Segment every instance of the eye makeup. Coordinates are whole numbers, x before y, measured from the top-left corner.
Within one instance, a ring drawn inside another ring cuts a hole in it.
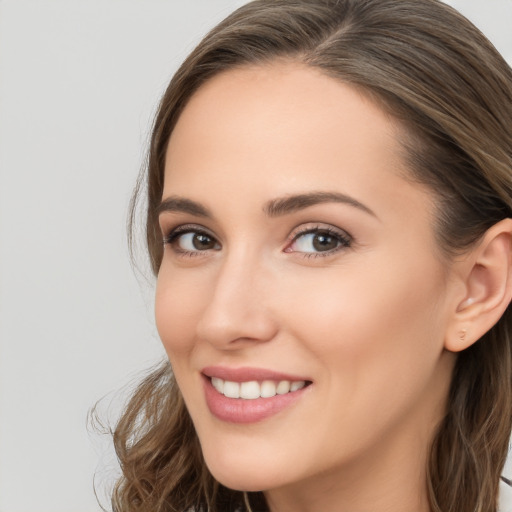
[[[347,232],[331,225],[309,223],[294,229],[289,237],[283,250],[284,253],[295,253],[304,257],[309,258],[330,256],[340,251],[351,247],[353,239]],[[164,245],[168,245],[177,256],[192,256],[205,255],[211,251],[218,251],[222,249],[221,244],[212,233],[201,225],[193,224],[184,224],[173,228],[163,239]]]

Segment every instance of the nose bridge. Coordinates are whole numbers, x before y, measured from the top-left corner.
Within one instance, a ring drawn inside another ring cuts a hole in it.
[[[217,271],[215,284],[212,290],[211,299],[204,312],[197,327],[199,337],[219,346],[223,347],[232,346],[234,342],[243,340],[266,341],[273,337],[275,330],[275,323],[269,307],[268,294],[272,292],[269,287],[270,282],[267,268],[261,258],[247,247],[240,247],[226,256],[219,266]]]

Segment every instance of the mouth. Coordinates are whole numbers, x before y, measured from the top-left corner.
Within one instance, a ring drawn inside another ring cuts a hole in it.
[[[216,418],[229,423],[252,423],[264,420],[286,409],[300,399],[312,384],[312,381],[302,378],[264,370],[244,368],[238,369],[231,369],[216,367],[203,369],[202,373],[206,402],[210,411]]]
[[[301,380],[297,381],[283,380],[276,381],[270,380],[265,380],[261,382],[254,380],[252,381],[238,382],[226,380],[216,377],[211,377],[210,380],[213,388],[226,397],[234,399],[254,400],[260,398],[271,398],[277,395],[284,395],[290,393],[296,392],[310,384],[310,381]]]

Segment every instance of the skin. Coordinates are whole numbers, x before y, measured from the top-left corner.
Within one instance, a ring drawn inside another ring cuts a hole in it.
[[[166,161],[163,200],[176,196],[200,203],[212,216],[174,209],[160,213],[163,238],[179,226],[208,232],[210,244],[199,250],[191,246],[191,235],[179,235],[166,245],[157,283],[156,324],[199,437],[207,465],[216,479],[232,489],[264,491],[273,512],[322,512],[428,511],[425,470],[428,445],[443,413],[455,356],[444,348],[457,303],[463,297],[457,265],[449,265],[441,256],[434,237],[434,197],[428,190],[404,178],[405,169],[397,136],[400,129],[382,110],[351,87],[294,63],[231,70],[205,83],[186,106],[170,138]],[[274,416],[256,423],[240,425],[215,419],[206,405],[200,370],[211,365],[263,368],[307,377],[312,383],[297,402]],[[329,201],[270,217],[263,209],[268,201],[312,191],[345,194],[365,206]],[[311,228],[331,229],[351,239],[334,250],[319,252],[311,242],[312,236],[297,234]]]

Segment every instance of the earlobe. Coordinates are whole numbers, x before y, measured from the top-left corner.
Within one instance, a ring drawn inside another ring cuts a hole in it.
[[[462,351],[477,341],[496,324],[507,308],[512,297],[512,219],[504,219],[491,227],[485,234],[483,238],[462,262],[465,295],[456,305],[453,317],[446,335],[445,348],[450,351],[457,352]]]

